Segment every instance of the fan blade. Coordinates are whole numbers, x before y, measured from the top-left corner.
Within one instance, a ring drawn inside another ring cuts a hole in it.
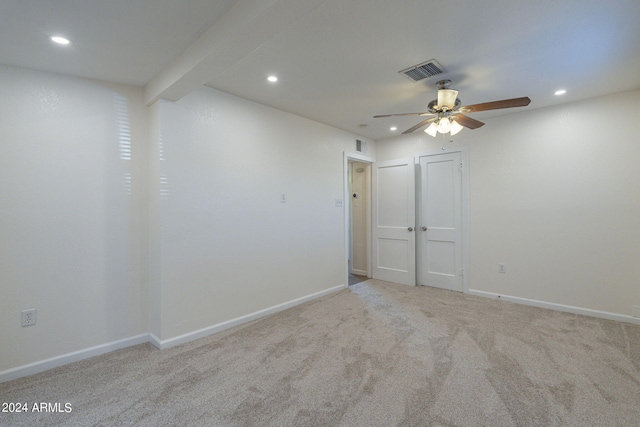
[[[376,118],[380,118],[398,116],[413,116],[411,115],[419,116],[423,116],[432,115],[432,113],[426,112],[418,112],[416,113],[401,113],[397,114],[377,115],[372,117]]]
[[[503,100],[471,105],[461,107],[459,111],[466,113],[499,109],[516,107],[527,106],[532,101],[527,97],[523,97],[517,98]]]
[[[411,133],[427,124],[437,120],[437,117],[432,117],[434,118],[429,118],[424,120],[412,127],[403,132],[402,133],[402,134],[406,134]]]
[[[459,124],[470,129],[473,129],[478,128],[484,125],[484,123],[462,114],[457,114],[454,116],[452,116],[452,119],[456,120]]]

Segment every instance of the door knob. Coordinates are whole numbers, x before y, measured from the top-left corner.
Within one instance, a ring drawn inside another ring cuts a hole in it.
[[[422,226],[421,229],[423,231],[427,231],[428,228],[426,226]]]
[[[413,231],[413,227],[408,227],[408,231],[411,231],[409,232]]]

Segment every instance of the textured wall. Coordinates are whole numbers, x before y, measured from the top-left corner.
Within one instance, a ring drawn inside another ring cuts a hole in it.
[[[147,133],[146,113],[140,89],[9,67],[0,67],[0,222],[0,371],[17,366],[143,333],[147,327],[146,295],[140,233],[141,207],[140,192],[144,190],[143,162],[138,148],[146,145]],[[37,325],[22,328],[20,320],[21,310],[37,309]]]
[[[157,206],[158,224],[154,233],[159,242],[156,282],[151,287],[161,291],[160,339],[165,340],[344,284],[346,255],[344,249],[344,208],[335,206],[335,199],[343,199],[343,151],[355,151],[355,135],[251,102],[208,88],[201,88],[176,103],[165,101],[160,104],[157,167]],[[286,193],[286,203],[281,203],[281,193]],[[375,147],[371,142],[369,153],[373,153]]]
[[[151,332],[162,341],[345,284],[344,208],[335,206],[335,200],[344,198],[343,151],[355,151],[355,135],[207,88],[200,89],[178,102],[161,101],[149,107],[143,106],[142,89],[3,66],[0,72],[0,331],[0,373],[35,363],[45,368],[53,365],[45,359],[69,360],[70,354],[87,354],[88,349],[103,347]],[[36,308],[37,325],[25,328],[20,327],[21,310]],[[375,144],[369,140],[369,154],[375,155]],[[287,202],[279,202],[284,191]]]
[[[640,132],[640,91],[632,91],[543,109],[519,112],[485,120],[487,125],[474,131],[465,130],[456,136],[454,144],[422,133],[377,142],[377,160],[404,157],[419,152],[438,150],[455,145],[469,146],[470,180],[470,289],[631,316],[633,305],[640,305],[640,264],[636,261],[640,256],[640,170],[636,165],[640,155],[638,139]],[[498,273],[498,263],[506,263],[507,273]],[[604,118],[615,118],[615,125],[610,127]]]

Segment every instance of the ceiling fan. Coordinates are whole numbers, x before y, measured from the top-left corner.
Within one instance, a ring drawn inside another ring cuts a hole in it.
[[[464,128],[475,129],[485,124],[464,114],[468,113],[516,107],[527,106],[532,101],[527,97],[515,98],[464,106],[462,106],[461,102],[457,97],[458,91],[450,88],[451,80],[441,80],[436,83],[438,90],[437,99],[432,100],[428,105],[426,112],[393,114],[383,115],[377,115],[373,118],[379,118],[397,116],[409,116],[414,115],[424,117],[429,117],[403,132],[401,134],[408,134],[427,125],[429,125],[425,132],[435,137],[438,132],[443,133],[450,133],[454,135]]]

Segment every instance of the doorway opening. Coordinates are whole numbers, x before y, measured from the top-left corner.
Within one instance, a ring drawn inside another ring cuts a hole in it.
[[[345,238],[346,270],[345,285],[349,286],[366,280],[371,277],[371,165],[375,159],[356,153],[345,153],[344,157],[345,197]]]

